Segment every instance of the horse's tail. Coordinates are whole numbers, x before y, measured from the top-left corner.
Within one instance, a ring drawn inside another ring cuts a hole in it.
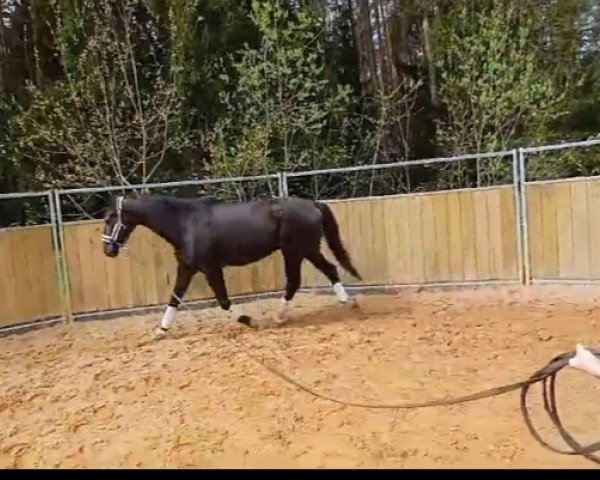
[[[332,211],[328,205],[316,201],[316,205],[323,215],[323,227],[325,238],[329,247],[342,267],[353,276],[359,280],[363,279],[352,264],[349,255],[344,246],[340,236],[338,223]]]

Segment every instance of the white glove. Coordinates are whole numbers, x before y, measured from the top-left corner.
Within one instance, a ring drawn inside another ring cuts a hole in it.
[[[569,360],[569,366],[576,368],[591,374],[595,376],[600,377],[600,360],[592,353],[586,349],[579,343],[576,348],[576,355]]]

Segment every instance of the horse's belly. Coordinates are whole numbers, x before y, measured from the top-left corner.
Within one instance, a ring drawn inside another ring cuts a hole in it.
[[[280,242],[278,231],[278,224],[270,216],[260,215],[251,210],[247,210],[218,219],[213,224],[212,251],[219,260],[222,266],[241,266],[256,262],[266,257],[279,248]]]
[[[216,245],[216,249],[223,265],[241,266],[256,262],[270,255],[279,248],[279,242],[274,236],[268,235],[260,235],[253,237],[242,233],[236,237],[226,239],[221,243]]]
[[[224,256],[223,261],[224,265],[240,266],[247,265],[261,260],[273,253],[278,247],[274,245],[270,245],[267,247],[259,247],[249,250],[248,250],[246,245],[245,248],[233,249]]]

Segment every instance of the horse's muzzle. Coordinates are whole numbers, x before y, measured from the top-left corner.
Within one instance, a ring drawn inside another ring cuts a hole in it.
[[[112,258],[116,257],[119,253],[119,248],[118,244],[114,243],[106,243],[104,246],[104,252],[106,256]]]

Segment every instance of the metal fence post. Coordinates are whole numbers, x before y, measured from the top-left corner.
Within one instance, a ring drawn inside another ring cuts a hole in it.
[[[282,197],[287,197],[289,193],[288,191],[288,187],[287,176],[285,172],[280,172],[278,175],[278,184],[279,196]]]
[[[63,222],[62,217],[62,210],[60,202],[60,192],[54,190],[54,203],[56,210],[56,221],[58,233],[58,238],[60,241],[60,245],[56,244],[58,249],[57,254],[60,258],[61,272],[62,273],[61,284],[63,303],[63,308],[65,319],[68,324],[72,323],[73,319],[71,297],[70,278],[66,258],[66,248]]]
[[[512,151],[513,174],[513,186],[515,210],[515,223],[517,243],[517,262],[519,281],[524,286],[526,277],[525,272],[524,258],[523,251],[523,222],[522,220],[523,216],[520,189],[521,191],[519,153],[516,149]]]
[[[59,239],[55,200],[55,196],[53,191],[49,191],[47,195],[49,205],[51,224],[51,231],[55,264],[55,269],[57,278],[59,299],[65,321],[68,321],[66,313],[66,300],[64,294],[63,282],[64,276],[62,269],[60,250]]]
[[[530,285],[532,280],[530,251],[529,244],[530,240],[529,233],[526,187],[527,175],[526,177],[525,152],[523,148],[519,148],[518,152],[519,168],[519,182],[520,184],[519,195],[521,207],[521,219],[523,243],[524,282],[525,285]]]

